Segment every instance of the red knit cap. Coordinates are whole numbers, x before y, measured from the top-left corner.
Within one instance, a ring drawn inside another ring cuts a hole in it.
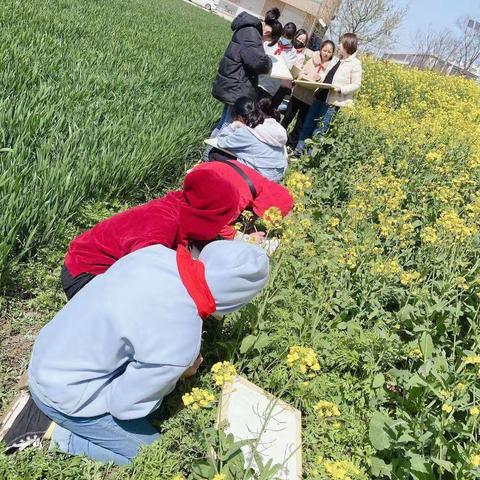
[[[180,218],[180,241],[184,242],[188,240],[208,241],[213,240],[224,226],[235,220],[239,209],[239,195],[236,188],[215,171],[196,170],[194,169],[184,178],[183,195],[186,202],[182,207]]]

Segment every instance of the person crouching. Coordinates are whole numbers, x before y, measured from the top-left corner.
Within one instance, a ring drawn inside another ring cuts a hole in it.
[[[226,314],[239,309],[250,301],[266,284],[269,272],[269,262],[266,253],[259,247],[242,242],[221,240],[210,243],[201,252],[198,260],[194,260],[188,250],[181,246],[175,251],[160,245],[145,247],[119,259],[104,273],[93,278],[41,331],[34,345],[29,367],[29,384],[31,396],[40,410],[57,424],[52,437],[62,451],[76,455],[85,455],[96,460],[121,464],[129,463],[141,447],[157,440],[161,436],[145,417],[160,407],[165,396],[172,392],[181,376],[194,374],[200,362],[202,323],[212,314]]]

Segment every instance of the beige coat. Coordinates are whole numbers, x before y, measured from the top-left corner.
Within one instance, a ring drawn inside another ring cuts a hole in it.
[[[325,77],[329,70],[337,63],[338,59],[334,57],[334,58],[325,64],[325,68],[318,72],[317,70],[320,63],[320,56],[318,52],[317,51],[304,65],[300,71],[296,79],[301,80],[306,80],[316,82],[321,82]],[[294,86],[292,93],[293,96],[298,99],[309,105],[313,104],[314,98],[314,91],[305,88],[300,86]]]
[[[353,105],[353,93],[360,89],[362,76],[362,68],[360,60],[357,57],[355,53],[346,59],[341,61],[340,65],[335,73],[333,80],[332,85],[340,89],[340,93],[330,89],[327,98],[327,104],[342,107]]]

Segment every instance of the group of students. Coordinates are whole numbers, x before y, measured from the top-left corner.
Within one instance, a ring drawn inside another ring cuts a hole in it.
[[[62,451],[116,464],[129,463],[141,447],[159,439],[159,434],[147,417],[159,409],[165,396],[172,392],[179,380],[194,374],[202,361],[200,351],[203,320],[235,311],[249,302],[267,283],[270,262],[264,250],[257,245],[234,239],[236,231],[232,226],[246,208],[260,218],[269,207],[276,207],[286,216],[293,208],[293,199],[285,187],[268,179],[255,170],[238,161],[220,160],[197,165],[185,175],[182,189],[107,218],[74,239],[69,245],[60,279],[69,302],[40,332],[35,342],[28,371],[30,395],[36,407],[55,423],[53,439]],[[252,119],[245,114],[245,122]]]
[[[233,37],[221,62],[212,94],[224,103],[223,113],[213,133],[218,146],[205,152],[206,161],[197,165],[186,174],[182,189],[109,217],[70,242],[61,275],[61,282],[68,301],[58,314],[42,329],[34,345],[28,372],[30,394],[37,408],[56,424],[53,437],[61,450],[119,464],[129,463],[141,446],[152,443],[160,436],[148,419],[181,379],[193,375],[202,361],[200,352],[203,321],[213,315],[220,316],[237,310],[249,302],[266,284],[269,271],[268,255],[259,246],[234,239],[237,231],[232,226],[245,209],[260,217],[271,207],[277,207],[285,217],[293,208],[293,198],[280,183],[287,167],[286,144],[299,146],[314,132],[317,115],[323,118],[323,129],[337,108],[351,103],[353,93],[361,84],[361,64],[355,57],[356,39],[351,33],[342,37],[337,60],[333,42],[328,41],[305,62],[305,50],[309,35],[291,23],[280,25],[278,9],[273,9],[261,20],[243,12],[232,21]],[[335,90],[317,95],[268,76],[272,65],[271,56],[282,55],[289,68],[297,67],[300,78],[333,83]],[[291,98],[283,122],[276,108],[291,90]],[[296,125],[289,137],[286,130],[296,115]]]
[[[245,12],[240,13],[231,24],[234,34],[221,61],[213,87],[213,96],[224,104],[222,115],[211,135],[217,141],[219,149],[228,150],[228,155],[250,166],[274,181],[280,181],[287,167],[289,146],[294,156],[300,155],[305,147],[305,141],[313,136],[325,133],[339,108],[353,105],[353,94],[361,87],[362,65],[356,54],[358,43],[356,35],[352,33],[342,34],[337,52],[334,42],[327,40],[322,43],[319,51],[311,51],[306,48],[309,40],[308,33],[290,21],[283,26],[279,23],[280,11],[276,7],[266,13],[263,21]],[[272,67],[272,58],[279,56],[293,75],[294,81],[273,78],[269,75]],[[295,85],[295,80],[305,80],[332,85],[331,89],[322,88],[314,91],[300,85]],[[247,104],[250,112],[257,111],[259,119],[254,122],[245,122],[242,112]],[[282,121],[277,109],[289,94],[290,100]],[[204,160],[212,160],[226,153],[207,149]],[[289,135],[286,131],[296,117],[295,124]]]

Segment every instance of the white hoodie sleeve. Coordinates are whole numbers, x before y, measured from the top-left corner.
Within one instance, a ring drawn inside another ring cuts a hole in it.
[[[112,416],[120,420],[128,420],[140,418],[144,418],[159,407],[164,397],[173,391],[177,382],[188,366],[162,365],[155,365],[134,361],[127,365],[125,371],[110,383],[106,397],[107,410]]]

